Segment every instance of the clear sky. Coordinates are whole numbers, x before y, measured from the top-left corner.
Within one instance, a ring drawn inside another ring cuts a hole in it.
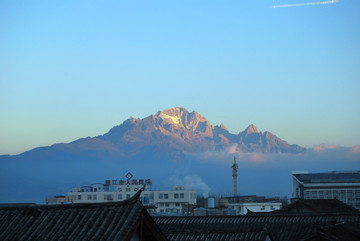
[[[261,131],[267,130],[290,143],[310,147],[321,143],[336,144],[347,146],[360,145],[360,0],[343,0],[333,4],[280,8],[272,8],[274,1],[256,0],[241,1],[199,0],[63,1],[24,1],[0,0],[0,154],[17,154],[36,147],[62,142],[69,142],[82,137],[104,134],[112,127],[121,123],[131,116],[143,118],[164,109],[178,106],[197,111],[214,125],[225,124],[232,133],[240,132],[253,122]],[[304,2],[303,0],[283,0],[275,2],[281,4]]]

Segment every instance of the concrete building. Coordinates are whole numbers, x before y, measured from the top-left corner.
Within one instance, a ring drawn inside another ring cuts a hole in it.
[[[245,215],[249,212],[247,211],[256,212],[270,212],[281,209],[282,205],[280,202],[276,202],[272,203],[273,202],[270,202],[266,203],[229,203],[228,206],[229,209],[232,209],[236,211],[236,215]]]
[[[197,216],[235,215],[245,215],[249,212],[247,211],[261,213],[276,211],[281,209],[282,204],[278,199],[272,198],[258,197],[254,195],[249,196],[224,197],[221,198],[215,197],[208,198],[208,202],[205,208],[200,208],[194,209],[194,215]]]
[[[152,190],[152,183],[150,179],[141,180],[133,179],[132,173],[127,173],[127,180],[106,180],[105,184],[97,183],[90,186],[74,187],[71,192],[68,193],[68,197],[72,200],[73,203],[94,203],[118,201],[123,201],[128,199],[135,195],[140,189],[143,189],[140,199],[143,204],[148,207],[151,213],[177,213],[181,214],[185,212],[187,206],[192,205],[196,205],[196,192],[192,190],[187,190],[182,186],[176,186],[171,189],[173,190]]]
[[[58,196],[50,197],[46,198],[46,202],[47,206],[49,204],[61,204],[74,203],[73,198],[72,196],[67,196],[62,195]]]
[[[300,172],[293,172],[292,176],[293,178],[293,191],[292,198],[311,199],[337,199],[357,209],[360,209],[360,171],[353,171],[345,172],[337,171],[322,173],[308,173],[309,172],[305,171]]]

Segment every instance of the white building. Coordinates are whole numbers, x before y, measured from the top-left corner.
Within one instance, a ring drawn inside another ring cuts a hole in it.
[[[308,173],[306,170],[301,172],[293,172],[293,195],[292,193],[293,198],[312,199],[337,199],[355,208],[360,209],[360,171],[356,171],[342,172],[338,171],[323,173]]]
[[[196,205],[196,192],[192,190],[187,190],[181,186],[173,187],[173,190],[151,190],[152,184],[150,179],[142,180],[132,179],[132,173],[126,174],[127,180],[106,180],[104,184],[97,183],[90,186],[74,187],[71,192],[67,193],[69,197],[71,197],[74,203],[89,203],[100,202],[119,201],[123,201],[130,198],[142,188],[143,188],[140,198],[142,202],[145,206],[157,207],[149,210],[152,212],[159,213],[182,213],[184,205]]]
[[[229,209],[233,209],[236,211],[236,215],[246,215],[248,211],[248,210],[254,212],[270,212],[281,209],[282,204],[278,202],[267,202],[265,203],[229,203],[228,206]]]

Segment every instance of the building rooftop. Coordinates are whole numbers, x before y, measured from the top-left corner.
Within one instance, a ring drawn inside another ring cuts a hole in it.
[[[323,215],[330,214],[337,214],[335,213],[344,214],[356,214],[356,213],[360,215],[360,211],[336,199],[298,199],[283,209],[277,210],[270,212],[255,212],[248,210],[247,215],[268,215],[292,213],[310,213],[325,214]]]
[[[333,172],[321,173],[317,173],[303,174],[305,173],[299,174],[293,174],[298,180],[304,183],[360,183],[360,171],[353,171],[345,172],[335,171]]]
[[[331,236],[335,236],[338,238],[329,240],[345,240],[349,241],[356,240],[360,240],[360,215],[351,213],[343,214],[287,213],[275,214],[271,214],[250,216],[212,216],[190,217],[154,217],[154,219],[165,234],[169,240],[207,240],[206,237],[213,237],[208,240],[263,240],[255,238],[261,236],[263,230],[268,233],[271,240],[282,241],[303,240],[302,238],[307,236],[312,237],[318,235],[320,231]],[[230,237],[249,237],[241,239],[226,239],[227,235]],[[343,234],[340,230],[353,230],[348,234]],[[203,237],[198,239],[192,237]],[[303,239],[306,240],[314,240],[312,239]]]
[[[293,203],[292,203],[283,210],[279,210],[278,212],[293,212],[291,211],[298,212],[303,212],[310,211],[308,212],[327,213],[358,213],[360,214],[359,210],[356,209],[336,199],[300,199]]]
[[[22,205],[4,206],[0,207],[0,240],[128,240],[141,228],[141,233],[143,240],[166,240],[166,238],[143,206],[139,200],[140,191],[134,197],[122,202],[117,202],[82,204],[48,205]]]

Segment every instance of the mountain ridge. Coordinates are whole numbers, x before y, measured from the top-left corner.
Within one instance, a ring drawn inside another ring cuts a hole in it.
[[[47,147],[41,147],[19,154],[22,156],[41,156],[56,157],[61,153],[83,157],[123,160],[121,159],[137,159],[141,157],[149,155],[157,158],[163,158],[175,160],[184,158],[187,153],[198,153],[208,151],[221,151],[225,150],[231,146],[236,146],[236,151],[243,152],[276,153],[304,153],[306,149],[297,145],[290,145],[285,141],[279,138],[275,135],[267,131],[263,132],[259,132],[256,126],[251,124],[243,131],[237,134],[230,133],[224,124],[214,126],[204,117],[195,111],[189,112],[186,108],[176,107],[157,112],[142,119],[130,117],[121,124],[113,127],[105,134],[93,137],[81,138],[69,143],[63,143],[57,144]]]

